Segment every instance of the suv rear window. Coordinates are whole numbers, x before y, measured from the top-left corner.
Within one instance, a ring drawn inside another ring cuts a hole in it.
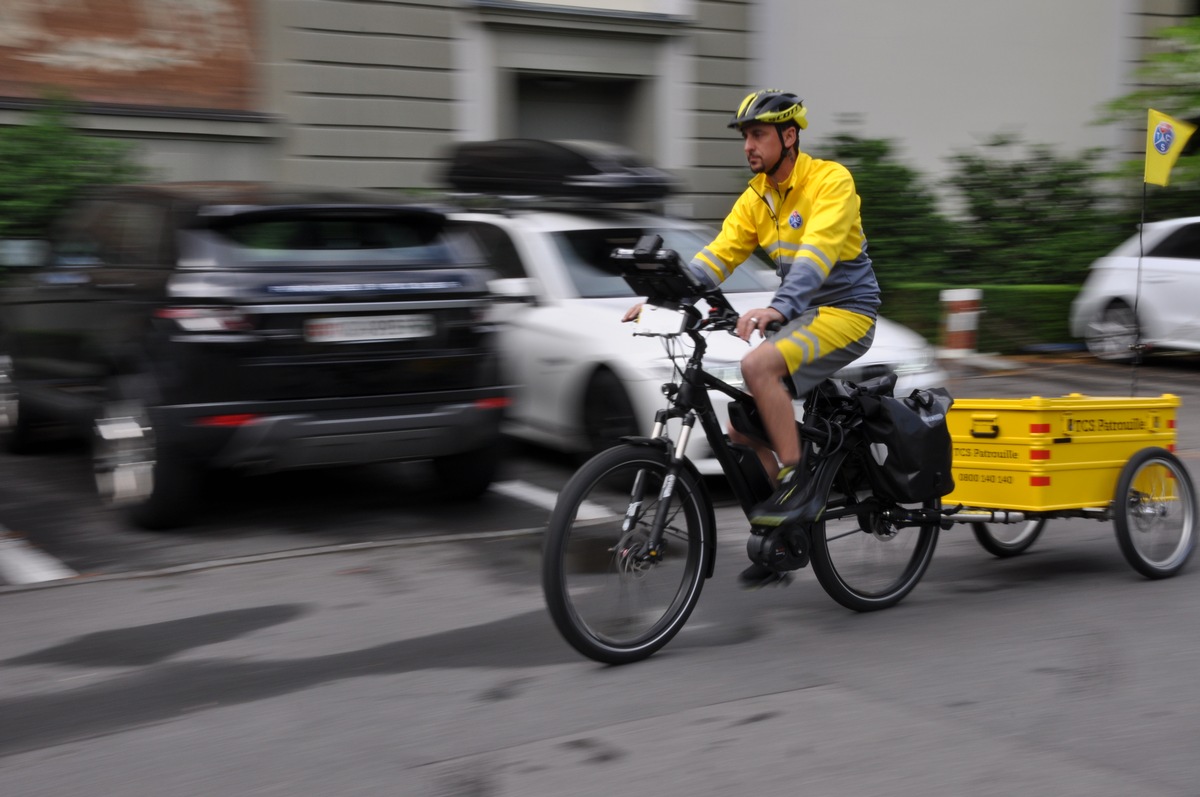
[[[283,262],[328,262],[332,252],[340,263],[387,261],[402,264],[440,265],[454,263],[457,259],[448,239],[441,234],[442,227],[425,219],[375,215],[349,216],[340,214],[331,216],[261,217],[234,218],[222,224],[216,231],[225,245],[237,249],[236,260],[258,263]]]

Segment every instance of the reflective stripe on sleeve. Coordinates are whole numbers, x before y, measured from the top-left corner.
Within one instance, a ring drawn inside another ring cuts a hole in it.
[[[732,269],[728,269],[724,264],[707,246],[692,259],[691,265],[706,268],[714,274],[718,283],[724,281],[732,271]]]

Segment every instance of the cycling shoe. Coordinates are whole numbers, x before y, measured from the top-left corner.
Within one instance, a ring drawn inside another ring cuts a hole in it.
[[[745,589],[759,589],[767,586],[776,585],[785,586],[793,579],[790,572],[780,572],[754,562],[740,573],[738,577],[739,585]]]
[[[816,480],[799,472],[798,468],[787,473],[776,491],[770,498],[754,507],[749,516],[750,521],[754,526],[775,527],[795,524],[799,522],[816,522],[824,510],[825,498],[824,491],[817,489]]]

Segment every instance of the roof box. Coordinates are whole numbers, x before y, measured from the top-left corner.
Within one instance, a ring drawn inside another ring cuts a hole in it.
[[[615,202],[644,201],[662,199],[676,187],[673,178],[662,170],[646,165],[630,150],[610,142],[570,140],[503,139],[490,141],[461,143],[452,150],[445,176],[445,182],[458,191],[482,194],[553,196]]]

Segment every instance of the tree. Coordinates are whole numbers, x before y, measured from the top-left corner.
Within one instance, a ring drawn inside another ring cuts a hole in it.
[[[937,197],[921,180],[919,174],[896,158],[894,145],[887,140],[862,138],[849,133],[838,133],[825,142],[829,158],[845,165],[852,173],[857,191],[862,201],[862,218],[871,256],[881,284],[942,280],[951,261],[954,236],[952,224],[937,210]]]
[[[68,103],[56,99],[32,113],[31,123],[0,129],[0,237],[42,238],[61,207],[87,185],[121,183],[142,179],[147,172],[133,159],[131,146],[125,143],[86,136],[69,125]]]
[[[1119,124],[1144,133],[1147,123],[1147,111],[1152,108],[1180,119],[1196,120],[1200,115],[1200,36],[1200,17],[1195,17],[1181,25],[1163,28],[1154,33],[1159,45],[1136,72],[1142,87],[1107,103],[1102,123]],[[1200,214],[1200,154],[1180,158],[1172,170],[1170,187],[1146,186],[1146,216],[1148,220]],[[1124,164],[1119,173],[1130,187],[1136,185],[1137,198],[1130,198],[1129,205],[1140,206],[1144,160],[1141,156]]]

